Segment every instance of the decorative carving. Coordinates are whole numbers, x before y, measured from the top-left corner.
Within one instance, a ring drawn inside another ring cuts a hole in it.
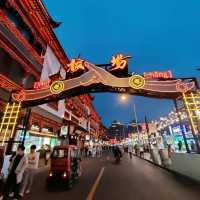
[[[38,32],[42,37],[45,42],[49,45],[54,52],[56,56],[61,64],[61,65],[66,66],[69,62],[69,61],[63,50],[58,41],[55,35],[49,22],[50,17],[42,4],[39,0],[30,1],[24,0],[20,0],[19,2],[24,9],[31,14],[28,16],[32,16],[29,19],[35,26]]]
[[[30,69],[30,65],[26,63],[22,57],[18,55],[16,51],[15,51],[9,47],[8,46],[3,40],[2,41],[0,37],[0,47],[2,47],[12,58],[18,62],[23,66],[27,73],[31,73],[30,72],[36,77],[39,77],[39,73],[34,70],[33,71],[31,67]]]
[[[13,25],[3,12],[3,11],[0,10],[0,20],[6,27],[18,40],[28,51],[33,57],[36,61],[37,62],[42,65],[43,61],[43,59],[39,56],[35,50],[22,35],[18,29]]]
[[[20,91],[13,93],[12,96],[13,100],[18,101],[16,102],[21,102],[25,100],[26,96],[25,98],[25,94],[24,90],[20,90]]]
[[[10,80],[5,76],[1,74],[0,75],[0,88],[3,88],[9,91],[18,90],[22,90],[22,87],[19,86],[15,83]]]

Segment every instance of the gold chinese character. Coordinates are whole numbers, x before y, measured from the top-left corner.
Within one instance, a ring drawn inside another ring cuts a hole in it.
[[[85,69],[84,65],[84,61],[80,59],[72,59],[71,61],[67,66],[68,70],[67,68],[67,72],[69,72],[73,73],[81,69],[84,70]]]
[[[118,69],[124,69],[127,65],[127,57],[125,57],[121,54],[116,55],[118,56],[113,56],[111,62],[111,66],[114,67],[109,70],[112,71]]]

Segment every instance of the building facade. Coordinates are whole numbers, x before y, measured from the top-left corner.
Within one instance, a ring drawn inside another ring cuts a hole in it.
[[[2,120],[5,109],[7,103],[10,99],[11,92],[22,88],[27,89],[33,88],[36,82],[44,81],[48,80],[49,76],[59,71],[62,78],[64,79],[66,75],[64,68],[69,62],[68,58],[55,35],[53,29],[58,25],[51,17],[40,0],[35,0],[31,1],[23,0],[18,1],[12,0],[2,0],[0,3],[0,86],[0,117]],[[40,146],[47,144],[54,146],[57,142],[57,136],[63,126],[63,130],[69,130],[64,134],[75,134],[70,129],[69,124],[73,124],[77,129],[76,137],[80,136],[84,139],[84,134],[90,134],[97,138],[100,130],[100,119],[92,103],[92,98],[89,94],[79,96],[50,103],[31,108],[29,119],[26,125],[26,135],[24,127],[26,113],[28,113],[28,109],[24,109],[20,112],[20,116],[15,131],[15,140],[20,141],[25,137],[27,147],[34,143]],[[0,135],[3,137],[5,131],[2,127]],[[48,63],[49,59],[55,65]],[[10,136],[6,136],[8,141]]]

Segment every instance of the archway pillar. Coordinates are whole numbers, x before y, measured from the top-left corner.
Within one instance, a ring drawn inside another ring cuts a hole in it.
[[[184,110],[187,114],[190,126],[192,133],[193,136],[196,144],[198,154],[199,152],[200,154],[200,93],[198,92],[188,92],[186,93],[182,93],[182,103],[183,101]]]

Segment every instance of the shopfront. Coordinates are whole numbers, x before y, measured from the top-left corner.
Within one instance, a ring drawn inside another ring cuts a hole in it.
[[[185,134],[186,140],[190,150],[193,151],[192,149],[192,145],[195,144],[195,140],[194,139],[191,131],[189,127],[189,123],[186,121],[185,121],[180,125],[179,123],[175,123],[167,127],[163,130],[162,129],[162,134],[165,147],[166,146],[169,144],[171,144],[175,152],[186,152],[186,148],[183,136],[183,132]],[[179,143],[183,144],[182,145],[181,150],[179,148]]]
[[[45,146],[45,145],[51,147],[51,148],[57,145],[58,141],[57,136],[53,133],[48,133],[40,132],[33,130],[28,130],[26,133],[25,139],[25,143],[24,143],[27,153],[29,150],[31,145],[33,145],[33,144],[37,146],[37,150],[38,150]],[[22,141],[24,136],[24,131],[20,130],[18,130],[16,134],[16,141]],[[15,150],[17,148],[17,144],[15,144],[14,147]]]

